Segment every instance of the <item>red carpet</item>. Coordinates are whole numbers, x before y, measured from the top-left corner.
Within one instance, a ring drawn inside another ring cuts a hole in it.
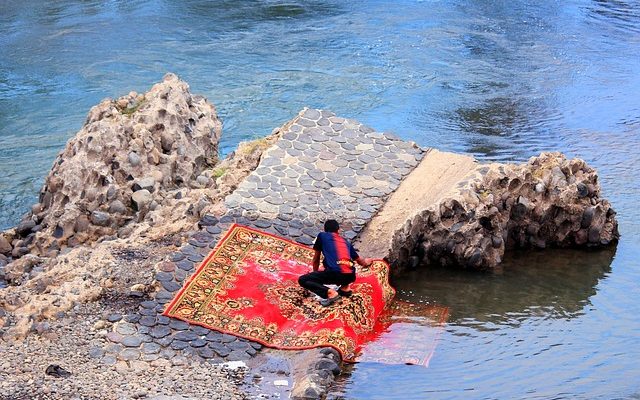
[[[368,268],[358,266],[357,281],[352,285],[353,295],[329,307],[322,307],[314,296],[306,297],[305,292],[296,282],[299,276],[310,271],[313,254],[312,248],[270,234],[236,224],[232,226],[164,311],[165,315],[258,342],[266,346],[281,349],[302,349],[330,346],[338,350],[345,361],[352,361],[363,342],[370,339],[378,318],[396,293],[388,281],[389,266],[383,260],[377,260]]]

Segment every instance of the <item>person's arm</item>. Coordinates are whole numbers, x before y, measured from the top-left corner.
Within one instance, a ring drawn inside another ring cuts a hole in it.
[[[371,265],[373,261],[373,259],[367,258],[363,258],[359,256],[354,260],[361,266],[367,267]]]
[[[319,270],[320,262],[321,251],[319,250],[315,250],[314,255],[313,261],[312,263],[313,267],[313,271],[316,272]]]
[[[362,258],[355,249],[351,243],[347,242],[348,244],[349,249],[351,258],[353,260],[358,264],[362,266],[367,267],[371,265],[373,261],[373,259],[367,258]]]

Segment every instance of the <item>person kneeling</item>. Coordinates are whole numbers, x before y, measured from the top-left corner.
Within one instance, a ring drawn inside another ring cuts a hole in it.
[[[313,272],[308,273],[299,277],[298,281],[301,286],[322,298],[321,302],[322,306],[329,306],[338,300],[341,296],[346,297],[352,295],[349,286],[356,278],[354,262],[366,267],[372,264],[372,259],[360,257],[350,242],[339,234],[339,223],[335,220],[327,220],[324,225],[324,232],[320,232],[316,238],[314,244]],[[324,269],[320,271],[320,255],[324,255],[323,264]],[[325,285],[337,285],[341,287],[337,290],[330,289]]]

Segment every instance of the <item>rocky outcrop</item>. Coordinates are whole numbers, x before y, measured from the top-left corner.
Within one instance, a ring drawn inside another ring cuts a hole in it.
[[[420,264],[459,264],[475,268],[491,268],[499,263],[506,248],[518,247],[604,245],[618,239],[615,213],[600,195],[596,172],[580,160],[566,160],[560,153],[544,154],[525,165],[478,165],[471,157],[446,155],[382,133],[324,111],[308,109],[264,139],[242,144],[226,160],[217,161],[217,145],[221,128],[214,109],[204,98],[190,95],[187,84],[170,74],[144,95],[132,93],[117,100],[106,100],[92,109],[83,128],[58,157],[42,191],[39,202],[18,226],[0,234],[0,336],[8,343],[32,332],[47,340],[58,340],[52,326],[67,337],[66,323],[86,320],[83,311],[94,317],[87,334],[95,339],[85,365],[113,365],[125,375],[136,369],[172,363],[185,366],[185,355],[215,361],[251,358],[262,347],[161,316],[160,312],[232,222],[245,224],[309,244],[327,217],[343,218],[344,235],[351,238],[373,232],[385,241],[371,240],[365,256],[385,256],[397,265]],[[293,398],[321,398],[340,369],[337,352],[325,348],[292,355],[295,372]],[[402,210],[386,216],[385,223],[371,230],[385,210]],[[404,203],[395,203],[396,194],[404,198]],[[434,175],[439,184],[423,179]],[[77,351],[72,342],[64,351]],[[8,365],[23,365],[14,358]]]
[[[403,226],[395,230],[387,258],[397,266],[425,264],[458,265],[478,269],[493,268],[500,263],[506,250],[514,248],[535,248],[589,246],[602,246],[616,241],[619,236],[615,212],[607,200],[600,197],[600,188],[596,171],[580,159],[567,160],[561,153],[544,153],[523,165],[501,164],[479,165],[468,176],[458,183],[456,190],[436,203],[430,204],[407,219]]]
[[[145,95],[133,92],[116,100],[107,99],[91,109],[82,128],[57,157],[41,191],[39,201],[13,232],[5,234],[0,241],[0,252],[18,258],[27,253],[50,255],[67,246],[71,247],[111,235],[127,236],[131,229],[122,229],[125,225],[145,220],[149,213],[168,201],[175,199],[179,189],[216,186],[211,176],[202,175],[205,170],[216,164],[221,127],[215,108],[203,96],[192,96],[188,85],[172,74],[168,74]]]

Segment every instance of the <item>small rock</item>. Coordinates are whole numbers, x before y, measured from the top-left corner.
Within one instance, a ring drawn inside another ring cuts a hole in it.
[[[314,399],[322,398],[321,397],[321,392],[317,387],[313,386],[309,386],[304,390],[304,394],[305,398]]]
[[[144,343],[142,348],[142,352],[145,354],[152,354],[159,353],[159,352],[161,348],[159,344],[155,343]]]
[[[180,320],[174,319],[173,318],[169,324],[169,327],[173,329],[180,330],[185,330],[189,328],[189,324],[186,322]]]
[[[116,199],[111,203],[109,207],[109,213],[125,214],[127,209],[125,205],[120,200]]]
[[[148,396],[148,392],[144,390],[139,390],[134,393],[132,397],[135,399],[138,399],[143,398]]]
[[[120,323],[116,324],[115,331],[123,335],[132,335],[136,333],[138,331],[136,325],[126,322],[118,322]]]
[[[175,141],[174,137],[169,133],[168,132],[164,132],[161,136],[161,146],[164,152],[170,152],[172,149],[173,144]]]
[[[48,322],[44,321],[45,322],[42,322],[35,324],[34,329],[39,335],[41,335],[45,332],[49,331],[51,328],[50,324]]]
[[[142,344],[142,341],[140,337],[136,336],[125,336],[121,342],[125,347],[137,348],[138,347]]]
[[[135,323],[139,321],[141,317],[140,315],[136,313],[131,313],[133,314],[129,314],[124,318],[126,322],[133,323]]]
[[[119,313],[111,313],[113,314],[109,314],[107,318],[108,321],[113,323],[121,320],[123,316]]]
[[[131,289],[129,289],[131,293],[137,292],[140,293],[145,293],[146,291],[146,286],[143,284],[134,284],[134,285],[129,288]]]
[[[210,215],[205,215],[199,222],[199,224],[201,227],[206,226],[212,226],[217,224],[218,223],[218,219],[214,216]]]
[[[151,194],[147,189],[142,189],[137,191],[132,194],[132,201],[136,210],[138,211],[145,207],[146,205],[150,204],[153,199]]]
[[[88,217],[85,215],[81,215],[76,219],[75,223],[74,228],[76,232],[82,232],[87,231],[90,225],[90,221]]]
[[[144,177],[144,178],[137,180],[135,184],[134,185],[134,191],[145,189],[150,192],[153,192],[155,186],[156,180],[152,177]]]
[[[106,355],[108,356],[103,357],[101,361],[102,364],[111,366],[116,364],[117,361],[115,357],[111,355]]]
[[[117,100],[117,106],[121,109],[125,109],[127,108],[129,103],[127,98],[125,97],[123,97]]]
[[[155,326],[157,322],[155,317],[153,316],[144,316],[140,319],[139,324],[140,324],[147,327],[151,327]]]
[[[136,360],[140,358],[140,352],[138,349],[134,348],[126,348],[119,353],[118,358],[122,360],[129,361]]]
[[[140,156],[136,153],[135,152],[131,152],[128,156],[129,163],[134,167],[140,165],[141,160]]]
[[[168,336],[171,332],[171,330],[168,326],[164,325],[159,325],[153,327],[150,332],[150,336],[157,339],[162,338]]]
[[[35,215],[41,213],[43,209],[43,207],[41,203],[37,203],[33,205],[32,204],[31,211],[33,215]]]
[[[22,221],[16,228],[16,233],[17,233],[22,236],[27,236],[36,225],[35,221],[28,219],[30,220]]]
[[[196,179],[196,182],[198,186],[203,187],[207,187],[209,184],[209,178],[203,175],[199,175]]]
[[[109,325],[106,321],[102,320],[100,320],[96,322],[93,327],[95,330],[99,330],[107,328]]]
[[[122,335],[117,332],[108,332],[106,336],[108,340],[114,343],[119,343],[122,341],[123,337]]]
[[[316,363],[315,368],[319,370],[324,370],[331,371],[334,375],[338,375],[340,372],[340,368],[337,363],[329,359],[322,358],[324,359],[322,359]]]
[[[0,235],[0,254],[5,254],[7,255],[11,253],[12,249],[12,247],[8,240],[2,235]]]
[[[112,200],[116,197],[117,193],[117,190],[115,186],[110,186],[107,191],[106,196],[107,196],[107,200]]]
[[[102,348],[98,347],[92,347],[89,351],[89,355],[91,358],[95,358],[98,359],[103,357],[105,353],[105,352]]]
[[[175,356],[171,361],[173,365],[178,366],[186,365],[188,362],[187,358],[183,356]]]
[[[93,211],[91,215],[91,222],[94,224],[98,226],[108,226],[110,223],[111,218],[110,217],[107,213],[99,211]]]
[[[578,196],[582,198],[587,196],[589,195],[589,191],[588,186],[582,183],[578,183],[576,187],[577,188]]]

